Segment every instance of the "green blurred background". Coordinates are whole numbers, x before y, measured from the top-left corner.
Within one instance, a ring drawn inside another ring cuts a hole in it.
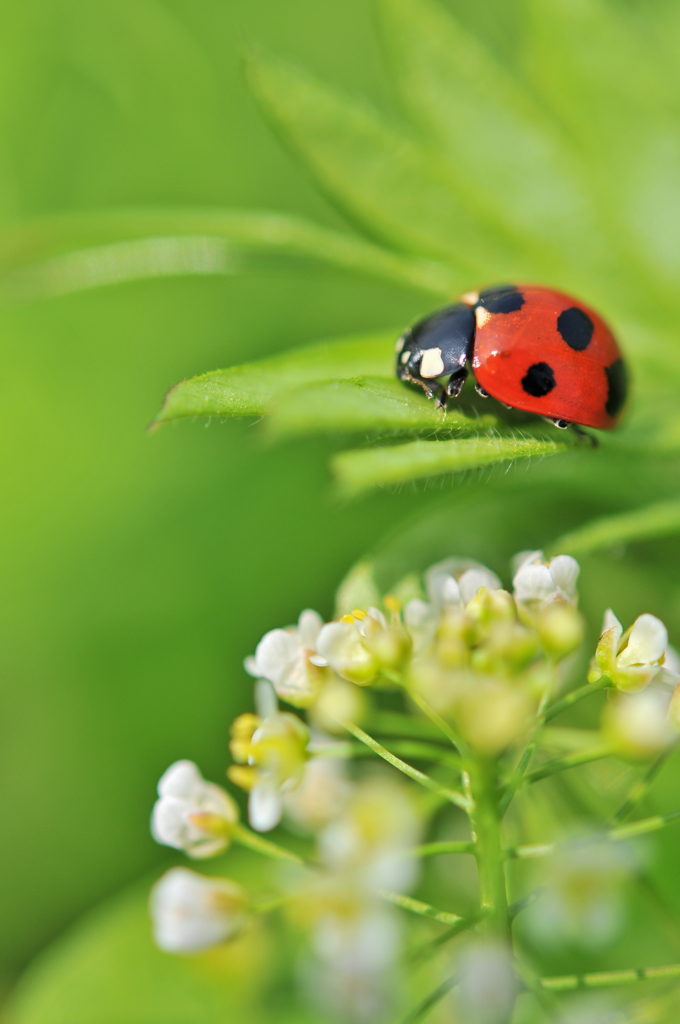
[[[321,271],[309,276],[277,266],[264,266],[233,277],[142,282],[0,311],[3,516],[2,656],[2,843],[0,847],[0,953],[6,985],[29,958],[84,909],[147,869],[162,855],[147,833],[156,777],[173,758],[193,756],[217,779],[224,772],[227,726],[250,692],[241,663],[266,628],[292,620],[306,603],[330,613],[332,590],[352,560],[415,500],[414,495],[342,508],[330,499],[322,445],[264,450],[250,425],[188,424],[150,436],[144,432],[167,387],[179,379],[316,338],[409,320],[423,298]],[[264,127],[241,78],[241,52],[248,37],[298,57],[348,86],[378,92],[380,58],[365,0],[290,0],[284,5],[267,0],[123,0],[24,0],[5,4],[0,15],[0,204],[5,221],[47,212],[127,204],[218,204],[302,211],[332,223],[334,218]]]
[[[249,701],[250,683],[240,664],[266,629],[293,620],[304,605],[330,614],[333,591],[351,563],[392,527],[428,505],[436,507],[434,558],[449,548],[488,560],[499,570],[512,550],[547,541],[591,515],[646,498],[622,472],[615,494],[597,494],[597,459],[570,496],[569,461],[537,468],[534,495],[523,497],[523,477],[495,475],[480,505],[474,489],[383,494],[348,506],[332,500],[325,440],[268,448],[251,423],[186,423],[145,434],[166,388],[184,377],[251,359],[317,338],[405,324],[428,304],[421,295],[326,270],[261,261],[232,276],[143,281],[0,310],[3,519],[1,771],[0,952],[4,993],[27,962],[82,912],[167,859],[147,834],[157,777],[174,758],[194,757],[210,779],[223,777],[229,722]],[[323,77],[384,104],[392,101],[368,0],[165,0],[8,0],[0,12],[0,214],[5,222],[47,213],[126,206],[230,206],[298,212],[330,225],[342,224],[269,132],[242,82],[241,53],[250,40],[297,59]],[[663,615],[678,642],[680,589],[669,566],[678,565],[679,543],[670,539],[584,560],[584,607],[594,625],[613,592],[624,622],[645,609]],[[455,12],[510,62],[518,26],[513,2],[450,0]],[[643,486],[660,495],[677,487],[658,466]],[[451,531],[450,501],[459,492],[461,528]],[[670,798],[677,772],[662,786],[662,799]],[[407,535],[415,547],[424,540],[418,526]],[[674,860],[671,845],[659,873]]]

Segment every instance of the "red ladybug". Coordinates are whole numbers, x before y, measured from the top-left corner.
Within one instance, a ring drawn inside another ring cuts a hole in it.
[[[445,407],[448,397],[458,397],[471,366],[474,372],[477,390],[482,397],[492,396],[509,407],[539,414],[563,428],[573,424],[605,429],[614,428],[623,410],[627,392],[627,371],[618,346],[609,328],[593,310],[572,298],[554,290],[536,286],[503,285],[463,295],[459,303],[436,312],[409,328],[397,342],[397,377],[421,385],[429,398],[437,397],[439,407]],[[448,383],[437,381],[446,375]]]

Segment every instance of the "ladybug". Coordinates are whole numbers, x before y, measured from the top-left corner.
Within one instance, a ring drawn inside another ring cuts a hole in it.
[[[448,398],[458,398],[470,369],[474,371],[477,392],[483,397],[494,397],[509,408],[540,414],[560,428],[586,426],[609,430],[617,424],[625,404],[627,392],[627,370],[616,341],[608,327],[593,310],[561,292],[538,286],[517,286],[504,284],[461,296],[461,301],[426,317],[407,330],[397,341],[397,378],[422,386],[429,398],[436,397],[438,406],[445,409]]]

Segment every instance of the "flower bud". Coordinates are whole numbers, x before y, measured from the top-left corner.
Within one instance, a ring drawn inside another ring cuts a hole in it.
[[[621,691],[631,693],[647,687],[662,669],[668,640],[667,630],[661,620],[650,614],[644,614],[638,617],[630,630],[625,635],[620,623],[611,610],[607,610],[603,629],[589,675],[589,681],[595,683],[605,676]]]
[[[377,619],[370,617],[367,623],[363,644],[371,652],[382,669],[400,669],[410,652],[412,645],[410,639],[401,627],[393,624],[384,626]]]
[[[157,842],[183,851],[193,858],[203,858],[213,856],[223,851],[228,846],[231,827],[238,822],[238,809],[235,803],[221,787],[205,781],[194,763],[183,759],[170,766],[161,778],[158,785],[159,798],[153,809],[151,824],[152,835]]]
[[[308,756],[306,748],[309,741],[309,733],[304,723],[295,715],[288,713],[277,713],[262,720],[252,715],[239,717],[231,728],[234,737],[247,736],[255,722],[259,723],[246,746],[236,748],[239,755],[246,754],[247,766],[238,764],[230,766],[227,773],[232,782],[249,791],[249,818],[251,826],[258,831],[268,831],[278,823],[283,812],[282,795],[299,783]]]
[[[247,922],[247,896],[242,887],[230,879],[206,877],[184,868],[176,867],[165,873],[152,889],[150,905],[155,941],[161,950],[171,953],[188,953],[200,951],[233,938]]]
[[[530,694],[520,685],[501,678],[489,676],[473,676],[468,686],[460,692],[456,705],[456,720],[462,736],[473,750],[487,756],[494,756],[521,739],[529,729],[536,706]]]
[[[281,698],[297,707],[309,707],[316,698],[323,679],[324,658],[317,658],[317,640],[323,624],[321,617],[314,610],[308,609],[301,613],[297,626],[286,629],[274,629],[265,634],[257,646],[254,657],[247,658],[245,662],[246,671],[254,677],[268,680]]]
[[[359,685],[365,685],[373,681],[379,671],[379,664],[377,659],[364,643],[364,637],[359,625],[369,616],[357,608],[352,615],[347,615],[340,621],[326,624],[321,631],[318,643],[318,650],[328,663],[342,678]]]
[[[605,705],[602,714],[602,727],[603,733],[621,755],[634,760],[648,760],[660,753],[680,735],[668,713],[668,694],[651,686],[643,692],[618,695]]]
[[[572,606],[565,603],[556,602],[549,605],[539,616],[537,622],[537,628],[541,643],[547,654],[556,659],[562,658],[576,650],[582,642],[584,631],[583,619],[579,612]]]
[[[544,561],[542,551],[524,553],[515,560],[517,567],[513,581],[514,595],[520,617],[527,625],[533,625],[536,619],[552,602],[559,601],[575,607],[577,600],[576,584],[580,569],[578,564],[571,556],[561,555],[554,558],[548,563]]]
[[[346,735],[342,723],[348,722],[361,723],[366,711],[366,700],[363,690],[334,675],[323,687],[316,703],[310,710],[309,714],[313,721],[325,731],[333,733],[338,732]]]
[[[468,559],[450,558],[431,566],[424,575],[430,603],[438,610],[448,605],[466,606],[475,596],[482,586],[493,591],[501,588],[501,582],[493,572],[481,564]]]
[[[263,720],[259,716],[251,713],[244,713],[235,719],[231,727],[231,739],[229,747],[232,758],[239,764],[247,763],[252,736]]]

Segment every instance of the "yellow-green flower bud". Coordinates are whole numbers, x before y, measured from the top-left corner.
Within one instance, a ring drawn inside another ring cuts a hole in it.
[[[668,639],[666,628],[658,618],[649,614],[639,616],[631,628],[624,635],[622,626],[612,611],[608,610],[605,615],[604,628],[599,641],[588,678],[591,684],[606,676],[621,692],[631,693],[647,687],[663,667]]]
[[[583,640],[584,626],[582,617],[575,607],[565,603],[557,602],[549,605],[539,616],[537,622],[537,628],[541,643],[547,654],[556,659],[560,659],[571,653],[579,647]]]
[[[604,706],[601,722],[603,735],[612,745],[620,755],[633,760],[649,760],[657,755],[678,738],[680,734],[669,715],[668,695],[661,690],[651,687],[642,692],[630,694],[618,694]]]
[[[535,702],[524,687],[500,678],[488,676],[471,677],[470,685],[460,694],[456,706],[456,721],[462,736],[472,749],[486,756],[494,756],[515,743],[527,734],[535,709]]]

